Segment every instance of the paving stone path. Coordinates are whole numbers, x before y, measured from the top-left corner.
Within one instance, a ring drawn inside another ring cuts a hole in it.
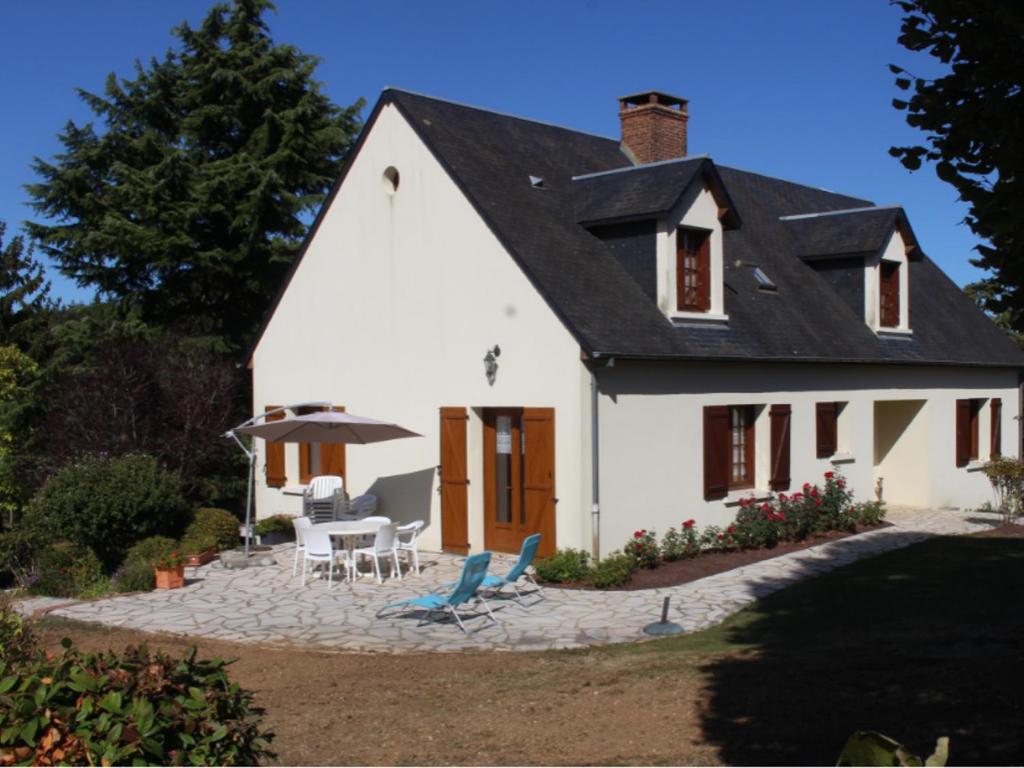
[[[535,650],[580,647],[641,640],[645,624],[659,620],[663,597],[672,597],[671,619],[690,632],[711,627],[753,601],[804,578],[937,535],[970,532],[997,524],[997,516],[971,512],[890,508],[889,519],[895,526],[812,547],[675,587],[646,590],[605,592],[543,588],[544,600],[527,609],[505,600],[491,600],[500,623],[492,626],[480,615],[467,623],[475,632],[467,637],[452,623],[419,626],[417,613],[374,615],[389,602],[426,593],[457,576],[462,559],[447,555],[421,552],[422,573],[379,585],[368,575],[350,584],[312,580],[304,588],[292,573],[292,544],[274,549],[276,565],[229,571],[216,563],[187,571],[185,588],[70,603],[46,598],[26,599],[21,610],[141,630],[273,645],[294,644],[346,651],[395,652],[480,650]],[[491,571],[501,573],[509,568],[514,558],[495,555]]]

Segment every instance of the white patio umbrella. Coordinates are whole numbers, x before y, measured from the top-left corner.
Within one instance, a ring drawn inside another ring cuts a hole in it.
[[[380,421],[350,413],[333,411],[330,403],[319,402],[298,404],[271,410],[250,419],[224,435],[236,441],[249,458],[249,472],[245,527],[245,555],[249,555],[255,459],[255,451],[251,445],[247,448],[239,438],[239,434],[248,435],[252,438],[258,437],[274,442],[342,443],[366,444],[409,437],[422,437],[419,434],[393,423]],[[294,415],[272,421],[266,421],[266,416],[290,410],[294,411],[305,406],[321,407],[326,409],[300,415]]]

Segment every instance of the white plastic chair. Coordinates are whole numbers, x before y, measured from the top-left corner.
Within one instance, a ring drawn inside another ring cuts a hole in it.
[[[418,559],[418,538],[420,533],[425,526],[424,521],[418,520],[405,525],[399,526],[397,530],[397,547],[400,552],[408,552],[413,569],[416,575],[419,575],[420,571]]]
[[[329,498],[333,496],[337,490],[343,491],[343,478],[339,476],[317,476],[310,479],[307,489],[307,492],[312,499],[316,500]]]
[[[392,523],[391,519],[385,516],[368,516],[357,519],[361,522],[372,523],[378,523],[382,525]],[[363,548],[372,546],[374,539],[374,535],[361,535],[356,540],[356,546]]]
[[[295,532],[295,540],[296,544],[294,561],[293,566],[293,576],[297,575],[298,569],[299,557],[300,551],[304,551],[304,534],[313,524],[309,517],[297,517],[292,520],[293,527]]]
[[[325,532],[309,528],[304,533],[302,585],[305,586],[307,570],[311,570],[316,567],[317,563],[328,565],[329,587],[333,585],[334,562],[340,557],[345,563],[347,578],[351,579],[352,563],[349,559],[345,550],[334,550],[330,535]],[[311,563],[311,567],[307,569],[306,565]]]
[[[397,576],[401,580],[402,578],[398,560],[397,548],[396,544],[398,525],[390,522],[381,526],[377,533],[372,546],[353,550],[356,555],[373,557],[374,571],[379,585],[383,583],[380,567],[380,559],[384,557],[390,557],[392,562],[391,577]]]

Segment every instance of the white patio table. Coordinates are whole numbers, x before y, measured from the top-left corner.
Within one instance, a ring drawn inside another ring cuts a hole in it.
[[[367,535],[376,535],[380,527],[386,523],[364,520],[354,521],[337,521],[314,524],[310,529],[326,532],[331,536],[342,538],[350,560],[353,560],[353,551],[355,547],[355,539],[360,536]]]

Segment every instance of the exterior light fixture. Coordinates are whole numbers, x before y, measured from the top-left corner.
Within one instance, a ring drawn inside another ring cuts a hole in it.
[[[501,353],[500,347],[496,344],[492,349],[488,349],[483,361],[485,366],[485,373],[489,386],[493,386],[495,380],[498,367],[497,359]]]

